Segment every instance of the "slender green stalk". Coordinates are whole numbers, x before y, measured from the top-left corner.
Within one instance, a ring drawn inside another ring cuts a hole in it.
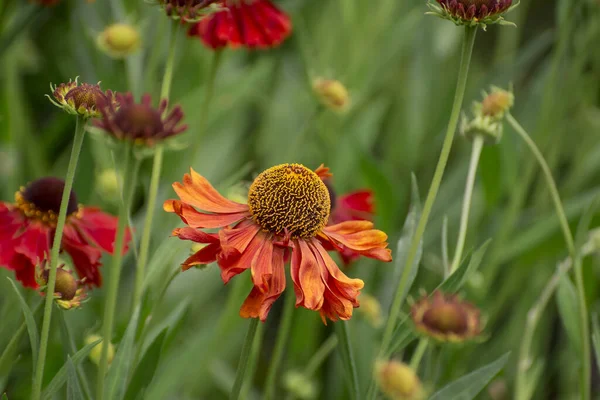
[[[524,141],[534,155],[541,167],[558,216],[570,257],[574,262],[575,278],[578,294],[580,324],[581,326],[581,346],[582,372],[580,376],[581,393],[582,399],[586,400],[590,398],[591,373],[590,341],[589,330],[589,322],[585,297],[585,291],[581,259],[575,247],[574,241],[555,181],[549,168],[542,154],[535,143],[524,129],[509,112],[506,117],[511,126]]]
[[[271,361],[267,374],[264,398],[266,400],[270,400],[274,398],[277,374],[278,374],[285,346],[290,332],[295,302],[295,292],[292,290],[287,290],[285,294],[285,299],[282,318],[280,323]]]
[[[161,99],[169,99],[171,86],[174,67],[175,54],[176,50],[176,46],[178,34],[179,23],[175,21],[172,24],[171,35],[169,45],[169,50],[161,89],[161,93],[160,95]]]
[[[391,307],[389,317],[384,332],[380,353],[382,356],[386,353],[391,342],[393,334],[402,304],[402,299],[411,269],[410,267],[414,261],[420,242],[425,230],[433,204],[436,198],[444,173],[452,145],[460,112],[462,105],[468,74],[472,51],[477,31],[477,27],[465,27],[465,32],[463,42],[461,59],[456,90],[451,114],[446,134],[439,159],[415,234],[412,239],[411,245],[409,251],[394,301]]]
[[[111,341],[112,337],[114,321],[118,292],[125,240],[126,228],[128,224],[128,211],[134,190],[137,171],[139,164],[137,162],[133,169],[131,165],[132,157],[132,151],[131,144],[127,143],[124,150],[125,152],[124,161],[122,166],[123,182],[122,190],[123,196],[123,200],[120,204],[119,209],[118,223],[114,248],[114,253],[112,259],[107,287],[103,325],[103,340],[107,343]],[[96,395],[96,400],[102,400],[104,397],[104,385],[105,377],[108,367],[108,345],[102,345],[101,359],[98,368]]]
[[[340,321],[336,325],[336,333],[341,346],[340,349],[343,361],[350,373],[350,379],[352,387],[351,390],[351,398],[354,400],[361,400],[361,395],[356,365],[350,341],[347,322]]]
[[[467,179],[463,201],[463,205],[460,222],[459,234],[453,260],[451,265],[450,274],[452,274],[458,267],[461,261],[464,248],[468,224],[470,210],[475,179],[480,157],[484,142],[484,138],[480,135],[476,135],[472,146],[472,150]]]
[[[259,324],[254,340],[250,356],[249,364],[246,375],[242,384],[242,387],[240,391],[240,399],[248,399],[250,391],[252,387],[252,382],[256,373],[256,366],[262,346],[263,342],[264,329],[265,325],[263,324]]]
[[[304,372],[306,376],[312,376],[338,344],[339,342],[337,335],[332,335],[324,342],[317,351],[311,358],[308,362],[305,368]]]
[[[50,258],[50,269],[47,287],[46,291],[47,295],[45,301],[44,313],[39,352],[34,378],[34,383],[32,391],[32,400],[38,400],[41,394],[44,368],[50,328],[52,309],[58,264],[58,260],[67,213],[68,205],[75,174],[84,138],[86,118],[78,116],[76,122],[75,134],[64,187]]]
[[[254,340],[259,323],[260,322],[258,318],[252,318],[248,330],[242,350],[237,370],[236,378],[234,384],[232,391],[230,395],[230,400],[236,400],[240,398],[240,393],[246,372],[249,368],[250,354],[253,346]]]
[[[410,368],[415,372],[418,368],[425,352],[429,344],[427,339],[425,338],[421,338],[414,352],[410,362]]]

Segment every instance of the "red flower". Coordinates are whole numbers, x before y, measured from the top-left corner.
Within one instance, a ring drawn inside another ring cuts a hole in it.
[[[330,183],[326,181],[326,185],[329,191],[332,207],[329,221],[329,225],[338,224],[347,221],[359,221],[361,220],[372,221],[374,215],[373,194],[371,190],[367,189],[358,190],[338,197]],[[342,246],[336,249],[340,255],[346,267],[353,261],[360,257],[360,254]],[[324,242],[324,246],[330,251],[335,249]]]
[[[36,266],[49,258],[65,181],[57,178],[47,177],[35,181],[20,189],[15,196],[16,200],[15,204],[0,202],[0,265],[14,271],[18,280],[25,286],[34,288],[38,287],[35,277]],[[71,192],[67,212],[67,217],[62,240],[62,249],[70,255],[78,275],[89,285],[101,286],[102,278],[99,270],[102,252],[113,253],[117,219],[93,207],[84,207],[77,204],[75,193]],[[126,238],[126,244],[130,238],[129,233]]]
[[[254,287],[241,308],[240,316],[265,320],[273,303],[286,288],[284,264],[291,258],[291,275],[297,300],[295,305],[319,311],[324,322],[326,317],[334,321],[350,319],[354,307],[360,306],[357,297],[364,285],[361,279],[351,279],[341,272],[322,244],[327,242],[337,249],[343,247],[365,256],[389,262],[391,255],[386,242],[387,234],[374,228],[370,221],[348,221],[327,227],[331,205],[328,191],[322,180],[328,170],[322,167],[313,171],[299,164],[283,164],[267,169],[256,178],[249,189],[248,204],[241,204],[227,199],[220,195],[208,181],[193,170],[184,176],[183,183],[172,184],[180,200],[169,200],[164,203],[164,211],[176,213],[189,227],[174,229],[173,234],[183,240],[190,240],[207,245],[186,260],[181,266],[184,271],[196,265],[218,262],[225,284],[234,276],[250,269]],[[202,230],[216,228],[219,232],[207,233]]]
[[[213,49],[220,49],[226,46],[233,48],[242,46],[252,49],[257,48],[261,49],[279,46],[289,36],[292,28],[290,18],[269,0],[222,0],[219,4],[223,9],[207,16],[191,27],[187,35],[199,36],[204,44]]]

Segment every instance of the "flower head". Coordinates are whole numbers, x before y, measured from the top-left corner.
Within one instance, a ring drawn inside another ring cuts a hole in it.
[[[139,31],[133,26],[121,23],[116,23],[105,28],[97,37],[97,44],[102,51],[114,58],[125,58],[139,49],[141,40]]]
[[[168,16],[175,19],[180,19],[185,22],[197,22],[207,15],[216,11],[220,8],[218,4],[220,0],[159,0],[159,2]]]
[[[181,133],[187,129],[187,125],[179,125],[184,115],[180,106],[175,106],[167,115],[166,111],[167,105],[167,100],[163,99],[160,103],[158,108],[153,108],[151,104],[152,100],[149,94],[143,95],[140,103],[135,103],[132,93],[119,94],[115,97],[119,105],[118,109],[113,102],[101,103],[100,108],[103,117],[95,121],[95,126],[108,133],[118,140],[127,140],[137,144],[150,147],[163,140]]]
[[[420,381],[414,370],[402,362],[392,360],[390,361],[380,361],[376,363],[375,372],[377,382],[382,392],[391,400],[421,400],[425,398],[424,390]]]
[[[189,227],[174,229],[173,234],[183,240],[190,240],[207,245],[183,262],[182,269],[186,270],[196,265],[218,262],[225,284],[234,276],[250,269],[254,287],[242,306],[240,314],[244,317],[259,318],[264,321],[273,303],[286,288],[284,265],[291,258],[291,274],[297,301],[296,305],[320,312],[323,320],[350,319],[354,308],[359,306],[358,295],[363,287],[363,281],[349,278],[341,272],[322,244],[329,243],[336,248],[343,246],[365,256],[388,262],[392,259],[386,242],[387,234],[374,228],[370,221],[348,221],[328,226],[331,199],[322,178],[329,175],[326,168],[319,167],[315,172],[299,164],[282,164],[268,169],[258,175],[250,187],[247,204],[238,203],[222,197],[206,179],[192,170],[184,176],[183,182],[172,185],[181,200],[169,200],[164,203],[164,211],[176,213]],[[207,233],[203,229],[219,229],[216,233]]]
[[[455,295],[446,295],[439,291],[435,291],[431,297],[426,295],[411,307],[411,318],[415,325],[417,330],[442,342],[462,342],[476,337],[480,335],[482,329],[482,325],[480,317],[480,312],[476,307],[469,303],[461,300]]]
[[[57,178],[47,177],[32,182],[18,191],[15,196],[15,203],[0,203],[0,265],[14,271],[18,280],[25,286],[35,288],[39,286],[36,280],[36,266],[49,259],[50,253],[50,244],[55,232],[65,181]],[[86,285],[101,286],[102,279],[99,269],[101,265],[100,259],[103,251],[112,254],[117,222],[116,218],[104,213],[97,208],[78,205],[75,193],[71,191],[67,211],[67,219],[64,229],[61,249],[70,255],[79,278],[85,281]]]
[[[59,307],[67,310],[80,307],[83,302],[88,298],[83,283],[86,279],[80,280],[76,279],[71,272],[66,269],[62,266],[57,268],[54,295],[55,301]],[[39,290],[43,293],[46,292],[50,270],[43,266],[48,263],[44,261],[39,269],[38,274],[36,277],[37,282],[40,286]]]
[[[478,136],[482,136],[487,144],[497,144],[501,139],[503,132],[503,126],[502,121],[505,115],[514,104],[514,96],[511,89],[507,91],[494,86],[492,86],[491,94],[484,92],[484,99],[480,102],[474,102],[473,107],[473,118],[469,120],[464,114],[461,123],[461,133],[467,138],[471,140]]]
[[[458,25],[464,25],[471,26],[480,25],[485,29],[487,25],[497,23],[505,25],[515,25],[505,20],[503,15],[519,4],[513,5],[513,0],[436,0],[439,5],[429,2],[428,6],[432,12],[428,13],[451,21]]]
[[[88,118],[100,117],[99,103],[114,103],[114,95],[110,90],[105,92],[101,90],[99,84],[94,85],[85,83],[79,84],[76,77],[75,81],[70,81],[67,83],[62,83],[58,86],[50,84],[53,98],[48,95],[47,96],[53,104],[61,108],[70,114],[79,115]]]
[[[313,85],[313,90],[323,105],[334,111],[341,112],[347,110],[350,102],[350,96],[346,87],[340,82],[336,80],[332,80],[319,78],[314,80]]]
[[[198,36],[205,45],[213,49],[220,49],[227,46],[233,48],[244,47],[252,49],[256,48],[261,49],[270,48],[278,46],[289,36],[292,28],[290,18],[269,0],[219,0],[221,9],[202,19],[188,30],[189,36]]]

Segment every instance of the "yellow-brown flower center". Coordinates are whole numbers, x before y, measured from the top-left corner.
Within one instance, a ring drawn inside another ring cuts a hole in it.
[[[465,313],[458,304],[446,303],[444,304],[436,304],[426,311],[423,317],[423,321],[427,327],[435,331],[445,333],[454,333],[459,334],[464,333],[467,329],[467,318]]]
[[[89,110],[93,108],[96,108],[99,102],[103,101],[107,102],[108,99],[105,93],[100,89],[99,85],[92,85],[84,83],[70,90],[65,96],[65,100],[68,101],[72,99],[74,104],[75,108],[83,107]]]
[[[296,238],[310,238],[315,236],[327,223],[331,206],[329,193],[326,186],[317,174],[300,164],[283,164],[268,169],[261,173],[254,181],[249,189],[248,200],[250,211],[255,222],[268,232],[282,235],[287,233]]]
[[[16,205],[25,216],[30,219],[36,219],[50,225],[56,224],[60,208],[65,181],[52,177],[45,177],[37,180],[20,189],[15,195]],[[77,213],[79,209],[75,193],[71,191],[67,208],[67,215],[71,215]]]

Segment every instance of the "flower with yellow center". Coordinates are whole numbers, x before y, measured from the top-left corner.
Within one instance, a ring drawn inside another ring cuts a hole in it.
[[[258,175],[250,187],[247,204],[238,203],[221,196],[206,179],[192,170],[184,176],[183,183],[174,183],[173,188],[181,200],[169,200],[164,203],[164,211],[176,213],[189,227],[175,229],[173,234],[181,239],[207,244],[181,264],[185,271],[193,266],[218,262],[222,279],[226,284],[232,277],[250,269],[254,287],[242,306],[240,314],[244,317],[265,320],[274,301],[281,295],[286,286],[284,266],[287,259],[291,259],[291,275],[297,300],[295,305],[319,311],[324,322],[328,318],[334,321],[350,319],[354,307],[360,306],[357,297],[364,285],[361,279],[351,279],[341,272],[324,247],[324,242],[336,249],[348,248],[359,254],[387,262],[391,261],[390,251],[387,247],[387,234],[374,228],[371,221],[349,221],[327,226],[331,204],[327,188],[322,179],[331,175],[323,165],[314,171],[300,164],[281,164],[266,170]],[[219,229],[208,234],[204,229]]]

